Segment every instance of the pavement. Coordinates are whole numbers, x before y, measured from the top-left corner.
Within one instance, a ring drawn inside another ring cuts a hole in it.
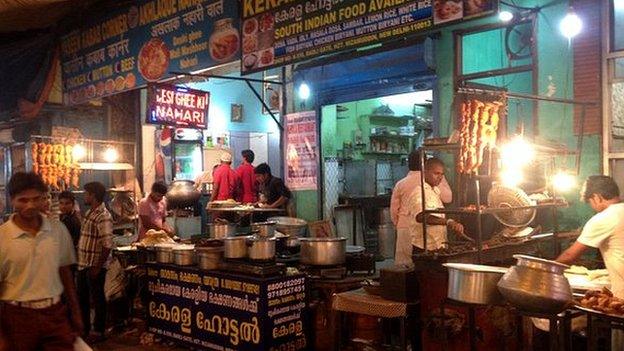
[[[133,319],[131,325],[123,330],[117,331],[114,330],[107,333],[107,337],[105,341],[94,345],[90,345],[94,351],[185,351],[190,349],[187,347],[180,347],[171,342],[167,341],[153,335],[153,341],[148,344],[142,344],[140,340],[144,339],[147,335],[152,335],[154,334],[145,333],[145,325],[143,321],[139,319]]]

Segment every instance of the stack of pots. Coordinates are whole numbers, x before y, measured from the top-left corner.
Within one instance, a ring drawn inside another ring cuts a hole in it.
[[[275,259],[276,244],[275,233],[275,222],[252,223],[252,231],[253,235],[245,236],[238,236],[228,237],[224,239],[224,257],[227,259],[243,259],[247,258],[253,261],[271,261]]]

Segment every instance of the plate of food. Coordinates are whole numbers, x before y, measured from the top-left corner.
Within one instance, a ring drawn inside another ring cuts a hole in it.
[[[273,64],[274,58],[273,48],[268,48],[270,49],[263,50],[260,54],[259,66],[262,67],[267,66]]]
[[[273,29],[274,25],[274,18],[272,14],[270,13],[264,13],[264,14],[260,16],[259,23],[259,30],[262,32],[269,31]]]
[[[460,19],[463,17],[463,2],[460,0],[434,0],[434,22],[435,24],[447,22]]]
[[[247,55],[243,58],[243,65],[247,71],[257,66],[258,60],[258,56],[254,53]]]
[[[126,75],[125,80],[126,88],[130,89],[135,87],[136,85],[136,76],[132,73],[131,72]]]
[[[257,32],[258,28],[258,22],[255,18],[251,18],[244,21],[243,26],[243,34],[246,36],[251,36],[255,34]]]
[[[223,62],[233,58],[238,51],[239,43],[239,35],[235,32],[226,32],[226,33],[214,35],[210,37],[209,42],[209,52],[212,59],[218,62]]]
[[[608,288],[605,287],[600,290],[593,290],[587,291],[583,297],[576,301],[577,305],[577,308],[593,313],[604,314],[619,318],[624,318],[624,300],[616,297],[613,294]]]
[[[463,6],[464,10],[466,16],[472,16],[476,15],[492,10],[494,5],[492,0],[464,0]]]
[[[170,53],[164,41],[159,38],[153,38],[144,44],[139,53],[138,64],[139,71],[146,81],[155,81],[161,78],[166,72],[168,68],[170,60]]]
[[[243,39],[243,43],[242,45],[244,54],[248,54],[253,52],[257,50],[258,42],[256,37],[254,36],[244,36]]]

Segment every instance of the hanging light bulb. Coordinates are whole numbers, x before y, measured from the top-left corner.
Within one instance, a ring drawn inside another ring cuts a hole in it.
[[[614,0],[613,3],[614,8],[617,10],[624,10],[624,0]]]
[[[564,192],[568,192],[576,186],[576,178],[572,175],[563,171],[561,171],[554,175],[552,179],[552,183],[554,187],[557,191]]]
[[[104,160],[107,162],[111,163],[115,162],[118,158],[119,155],[118,154],[117,150],[112,147],[109,147],[104,151],[103,156]]]
[[[73,160],[78,161],[83,159],[86,155],[87,154],[86,149],[82,144],[77,144],[73,146],[72,151],[72,156]]]
[[[500,21],[503,22],[507,22],[511,21],[514,17],[513,13],[509,11],[503,10],[501,10],[498,15]]]
[[[310,89],[308,85],[304,82],[302,83],[301,83],[298,89],[298,93],[299,97],[303,100],[307,100],[309,98],[310,94]]]
[[[574,11],[572,7],[570,7],[567,14],[561,21],[559,27],[561,32],[566,38],[571,39],[578,35],[581,32],[583,25],[582,21]]]

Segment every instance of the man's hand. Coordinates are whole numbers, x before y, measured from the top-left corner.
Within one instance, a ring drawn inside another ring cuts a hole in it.
[[[451,219],[450,218],[447,222],[447,228],[456,233],[460,234],[464,234],[464,228],[462,224]]]
[[[99,274],[101,270],[101,267],[93,266],[95,267],[90,267],[89,270],[88,274],[90,279],[96,279]]]

